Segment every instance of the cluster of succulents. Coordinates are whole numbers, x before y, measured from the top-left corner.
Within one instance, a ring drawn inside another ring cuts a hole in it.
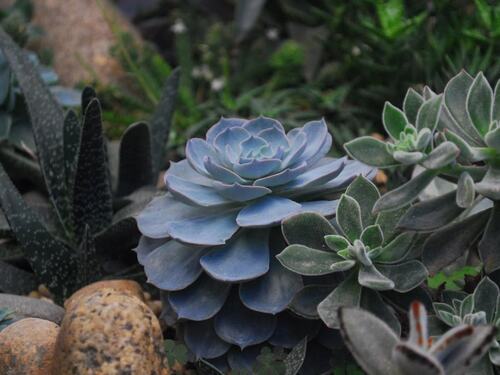
[[[446,332],[437,339],[433,340],[429,335],[426,307],[417,301],[410,305],[409,318],[409,334],[406,340],[400,339],[383,321],[366,311],[350,307],[342,307],[339,313],[340,327],[345,343],[357,361],[369,375],[379,375],[383,374],[398,375],[408,375],[429,374],[444,375],[469,373],[488,350],[494,341],[497,330],[493,325],[478,325],[462,324]]]
[[[172,164],[165,174],[166,194],[153,200],[138,218],[139,228],[143,235],[137,249],[139,262],[144,266],[149,281],[162,290],[168,292],[165,299],[175,319],[182,321],[185,342],[197,358],[219,358],[229,352],[228,361],[231,368],[238,368],[242,353],[255,351],[256,346],[265,342],[292,348],[303,336],[291,334],[297,324],[296,320],[285,312],[295,295],[304,285],[302,278],[281,265],[274,256],[284,247],[279,230],[280,222],[288,216],[305,211],[317,211],[328,217],[334,216],[338,201],[322,198],[329,194],[338,194],[358,175],[373,176],[375,170],[358,162],[326,157],[333,141],[324,121],[312,121],[287,133],[279,122],[270,118],[260,117],[252,120],[223,118],[208,131],[205,139],[191,139],[186,146],[187,159]]]
[[[338,328],[337,309],[343,306],[359,306],[373,311],[391,325],[396,331],[400,330],[399,323],[391,310],[383,301],[385,297],[378,292],[392,291],[400,293],[408,292],[419,286],[427,278],[427,271],[421,262],[415,258],[419,255],[415,249],[415,234],[411,232],[395,233],[395,221],[403,215],[407,208],[384,214],[372,214],[374,204],[380,197],[377,187],[366,178],[359,176],[349,186],[339,200],[335,220],[335,226],[317,213],[297,214],[283,221],[283,231],[290,245],[286,248],[277,257],[285,267],[299,274],[309,276],[317,276],[343,272],[343,278],[340,284],[332,284],[332,291],[318,304],[318,314],[328,327]],[[311,238],[302,234],[315,232],[316,236]],[[315,293],[314,289],[310,288],[308,293]],[[306,292],[300,297],[307,298]]]
[[[441,302],[435,302],[433,305],[437,318],[443,322],[446,326],[453,327],[464,325],[482,326],[487,325],[491,325],[499,328],[500,324],[500,291],[498,285],[493,282],[490,278],[484,277],[479,283],[472,294],[458,293],[449,296]],[[488,352],[488,356],[484,356],[477,367],[483,369],[485,374],[494,374],[494,366],[500,366],[500,345],[497,335]]]

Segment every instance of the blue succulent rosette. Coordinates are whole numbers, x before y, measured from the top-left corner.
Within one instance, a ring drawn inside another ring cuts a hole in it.
[[[310,122],[287,133],[279,122],[270,118],[260,117],[252,120],[223,118],[209,129],[205,139],[195,138],[188,141],[186,148],[186,159],[171,165],[164,178],[168,192],[152,201],[138,218],[138,226],[143,236],[137,249],[139,262],[144,266],[149,282],[166,292],[169,311],[182,323],[185,343],[197,357],[208,359],[220,357],[229,352],[229,362],[235,362],[241,350],[231,350],[232,345],[244,349],[266,342],[283,347],[293,347],[306,333],[299,337],[296,320],[285,311],[295,295],[304,286],[302,277],[287,270],[274,257],[286,244],[275,239],[280,232],[275,229],[286,216],[305,211],[318,212],[327,217],[335,214],[337,201],[317,198],[340,192],[358,175],[373,177],[374,169],[355,161],[326,157],[333,143],[324,120]]]

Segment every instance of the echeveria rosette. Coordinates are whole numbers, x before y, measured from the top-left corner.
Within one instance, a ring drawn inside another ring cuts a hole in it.
[[[222,356],[229,351],[228,360],[236,363],[242,349],[268,341],[279,346],[292,347],[302,338],[284,334],[287,325],[300,325],[285,312],[294,295],[303,285],[302,278],[281,266],[273,256],[283,248],[280,232],[272,229],[289,215],[305,211],[315,211],[327,216],[333,216],[338,202],[319,198],[342,191],[358,174],[373,177],[374,169],[345,158],[335,159],[326,156],[332,144],[332,138],[324,121],[312,121],[287,133],[279,122],[270,118],[260,117],[252,120],[223,118],[208,130],[205,139],[197,138],[189,140],[186,147],[186,159],[172,164],[165,174],[167,193],[151,202],[138,218],[138,226],[143,236],[137,250],[140,263],[144,265],[148,280],[160,289],[168,292],[167,300],[170,312],[183,322],[185,341],[196,356],[209,359]],[[240,348],[230,351],[232,345]]]
[[[328,220],[317,214],[304,213],[287,218],[283,223],[283,231],[290,245],[277,257],[284,266],[292,271],[305,276],[320,276],[343,272],[344,278],[340,284],[332,286],[328,295],[322,300],[316,301],[318,314],[329,328],[338,328],[337,311],[340,306],[360,306],[373,311],[390,323],[397,332],[401,328],[390,307],[384,303],[385,296],[378,292],[391,291],[402,293],[409,292],[421,284],[427,278],[427,272],[422,263],[414,258],[413,249],[415,234],[410,232],[395,233],[395,225],[405,209],[387,214],[372,215],[373,206],[380,196],[377,187],[361,175],[353,181],[341,197],[337,209],[336,226],[330,225]],[[316,292],[310,287],[306,290],[310,293]],[[315,239],[309,238],[314,235],[319,236]]]
[[[437,95],[426,87],[422,96],[410,88],[405,98],[402,111],[389,104],[385,107],[383,117],[385,127],[391,138],[388,144],[366,136],[345,144],[346,151],[353,157],[368,164],[380,167],[388,167],[402,165],[417,165],[424,169],[421,173],[400,187],[384,195],[375,206],[376,211],[390,210],[413,202],[426,187],[438,176],[456,184],[456,189],[449,193],[414,205],[401,220],[399,227],[409,230],[430,232],[438,230],[429,239],[424,248],[423,259],[430,273],[434,274],[477,246],[480,257],[488,274],[500,269],[500,254],[497,250],[497,245],[500,241],[500,134],[500,83],[492,88],[482,73],[474,77],[463,71],[449,81],[441,95]]]
[[[339,313],[340,329],[345,343],[358,363],[368,375],[443,375],[486,374],[485,372],[474,372],[475,367],[494,342],[497,329],[491,325],[460,325],[446,332],[438,340],[432,340],[429,336],[428,316],[424,305],[419,302],[413,302],[410,307],[409,316],[409,334],[406,340],[399,338],[384,321],[366,311],[356,308],[341,308]]]
[[[455,293],[451,299],[450,303],[442,302],[437,302],[433,304],[434,310],[438,318],[449,327],[454,327],[465,324],[470,325],[493,325],[500,329],[500,291],[497,285],[489,277],[484,277],[477,286],[473,293],[468,295],[466,294],[462,295]],[[500,337],[497,335],[495,340],[489,350],[488,355],[483,358],[478,366],[483,370],[482,374],[494,374],[493,366],[500,368]]]

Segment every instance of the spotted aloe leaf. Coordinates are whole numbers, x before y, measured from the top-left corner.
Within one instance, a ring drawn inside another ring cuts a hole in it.
[[[180,74],[180,69],[176,68],[171,74],[167,80],[162,95],[150,122],[151,128],[151,144],[153,167],[153,175],[157,175],[164,165],[165,160],[165,148],[168,141],[170,128],[179,84]]]
[[[120,146],[119,174],[116,195],[121,196],[127,195],[144,186],[154,184],[153,163],[151,151],[151,137],[149,127],[146,123],[140,122],[129,126],[123,135]]]
[[[48,232],[37,216],[25,202],[5,172],[2,166],[0,165],[0,200],[0,205],[17,240],[23,248],[24,255],[28,260],[38,278],[56,295],[56,299],[61,302],[63,298],[68,296],[77,289],[78,283],[74,276],[77,274],[78,266],[72,250],[68,246]]]
[[[78,238],[82,238],[85,229],[85,225],[89,225],[92,234],[97,234],[111,224],[113,211],[112,210],[112,197],[107,165],[107,157],[105,153],[105,142],[102,129],[101,108],[98,99],[92,99],[85,111],[84,115],[79,157],[75,180],[73,196],[74,227]]]
[[[41,167],[50,197],[56,208],[62,225],[66,225],[66,220],[70,215],[70,205],[68,191],[66,183],[63,143],[64,115],[61,108],[40,77],[38,71],[26,53],[22,51],[4,31],[0,28],[0,47],[5,55],[25,97],[32,124],[33,132]]]

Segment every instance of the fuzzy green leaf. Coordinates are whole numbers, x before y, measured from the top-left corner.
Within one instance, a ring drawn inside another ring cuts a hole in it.
[[[374,212],[397,209],[405,206],[414,201],[423,190],[427,187],[437,174],[437,172],[432,170],[426,170],[403,185],[394,190],[391,191],[382,196],[377,202],[374,207]]]
[[[401,293],[405,293],[415,288],[426,280],[428,275],[426,268],[420,261],[412,260],[407,262],[399,264],[390,264],[385,265],[377,264],[378,270],[386,277],[394,282],[394,290]]]
[[[384,168],[395,166],[399,164],[388,151],[385,143],[372,137],[364,136],[345,143],[344,148],[349,156],[368,165]]]
[[[336,234],[336,232],[334,228],[326,218],[316,213],[310,212],[296,214],[282,221],[282,231],[285,238],[289,244],[301,244],[316,249],[327,250],[329,249],[323,240],[324,236]]]
[[[375,247],[381,246],[384,240],[382,230],[379,225],[372,225],[367,227],[362,231],[361,238],[360,238],[363,243],[364,244],[372,249],[377,248]]]
[[[474,182],[472,178],[469,173],[463,172],[460,176],[457,184],[456,201],[457,206],[463,208],[468,208],[472,206],[474,202],[475,196],[475,191]]]
[[[410,88],[407,92],[403,102],[403,107],[406,117],[411,124],[415,125],[417,117],[418,111],[422,105],[424,101],[421,95],[418,94],[414,89]]]
[[[392,290],[394,287],[394,282],[390,279],[384,275],[373,265],[369,266],[364,266],[364,265],[360,267],[358,275],[358,280],[359,284],[365,287],[375,290],[379,291]]]
[[[485,276],[480,282],[475,289],[473,294],[474,306],[474,310],[478,312],[483,311],[486,315],[487,324],[491,324],[495,318],[500,291],[498,286],[489,278]]]
[[[495,128],[495,129],[488,131],[486,135],[485,136],[485,142],[489,147],[493,148],[498,152],[500,152],[500,127]]]
[[[345,260],[332,252],[323,251],[314,249],[301,245],[290,245],[284,249],[281,253],[277,255],[277,258],[284,267],[292,271],[302,275],[315,276],[329,274],[335,272],[329,267],[334,263]]]
[[[423,166],[428,169],[438,169],[443,167],[449,164],[455,160],[458,156],[460,152],[459,148],[455,144],[451,142],[444,142],[435,148],[422,163]]]
[[[470,91],[467,98],[467,110],[470,116],[472,123],[481,135],[485,135],[488,131],[491,121],[491,110],[493,102],[493,92],[488,82],[481,71],[475,78],[470,88]]]
[[[416,126],[417,130],[420,130],[426,128],[430,129],[433,133],[436,128],[439,120],[441,111],[443,99],[443,95],[438,95],[426,101],[420,108],[417,115],[416,122]]]
[[[415,237],[415,234],[410,232],[404,232],[399,235],[395,238],[389,243],[382,248],[379,254],[374,260],[378,263],[383,263],[392,264],[404,260],[410,251],[411,250],[411,246]]]
[[[488,168],[487,172],[481,181],[475,184],[475,190],[480,194],[495,201],[496,200],[500,200],[500,168],[495,166],[491,165]]]
[[[408,121],[403,111],[386,101],[383,110],[383,124],[384,128],[390,137],[394,140],[399,139],[400,133],[404,131],[405,128],[408,123]]]
[[[343,236],[337,235],[327,235],[324,237],[324,241],[328,247],[332,250],[336,252],[346,249],[349,245],[349,241],[344,238]]]
[[[347,187],[345,194],[355,199],[359,205],[361,210],[361,214],[362,224],[364,228],[374,223],[376,218],[372,213],[373,207],[376,202],[380,197],[380,194],[376,186],[364,176],[359,176]]]
[[[360,204],[353,198],[345,194],[343,194],[339,202],[337,209],[337,221],[341,229],[348,239],[352,242],[355,240],[360,238],[363,228]]]

